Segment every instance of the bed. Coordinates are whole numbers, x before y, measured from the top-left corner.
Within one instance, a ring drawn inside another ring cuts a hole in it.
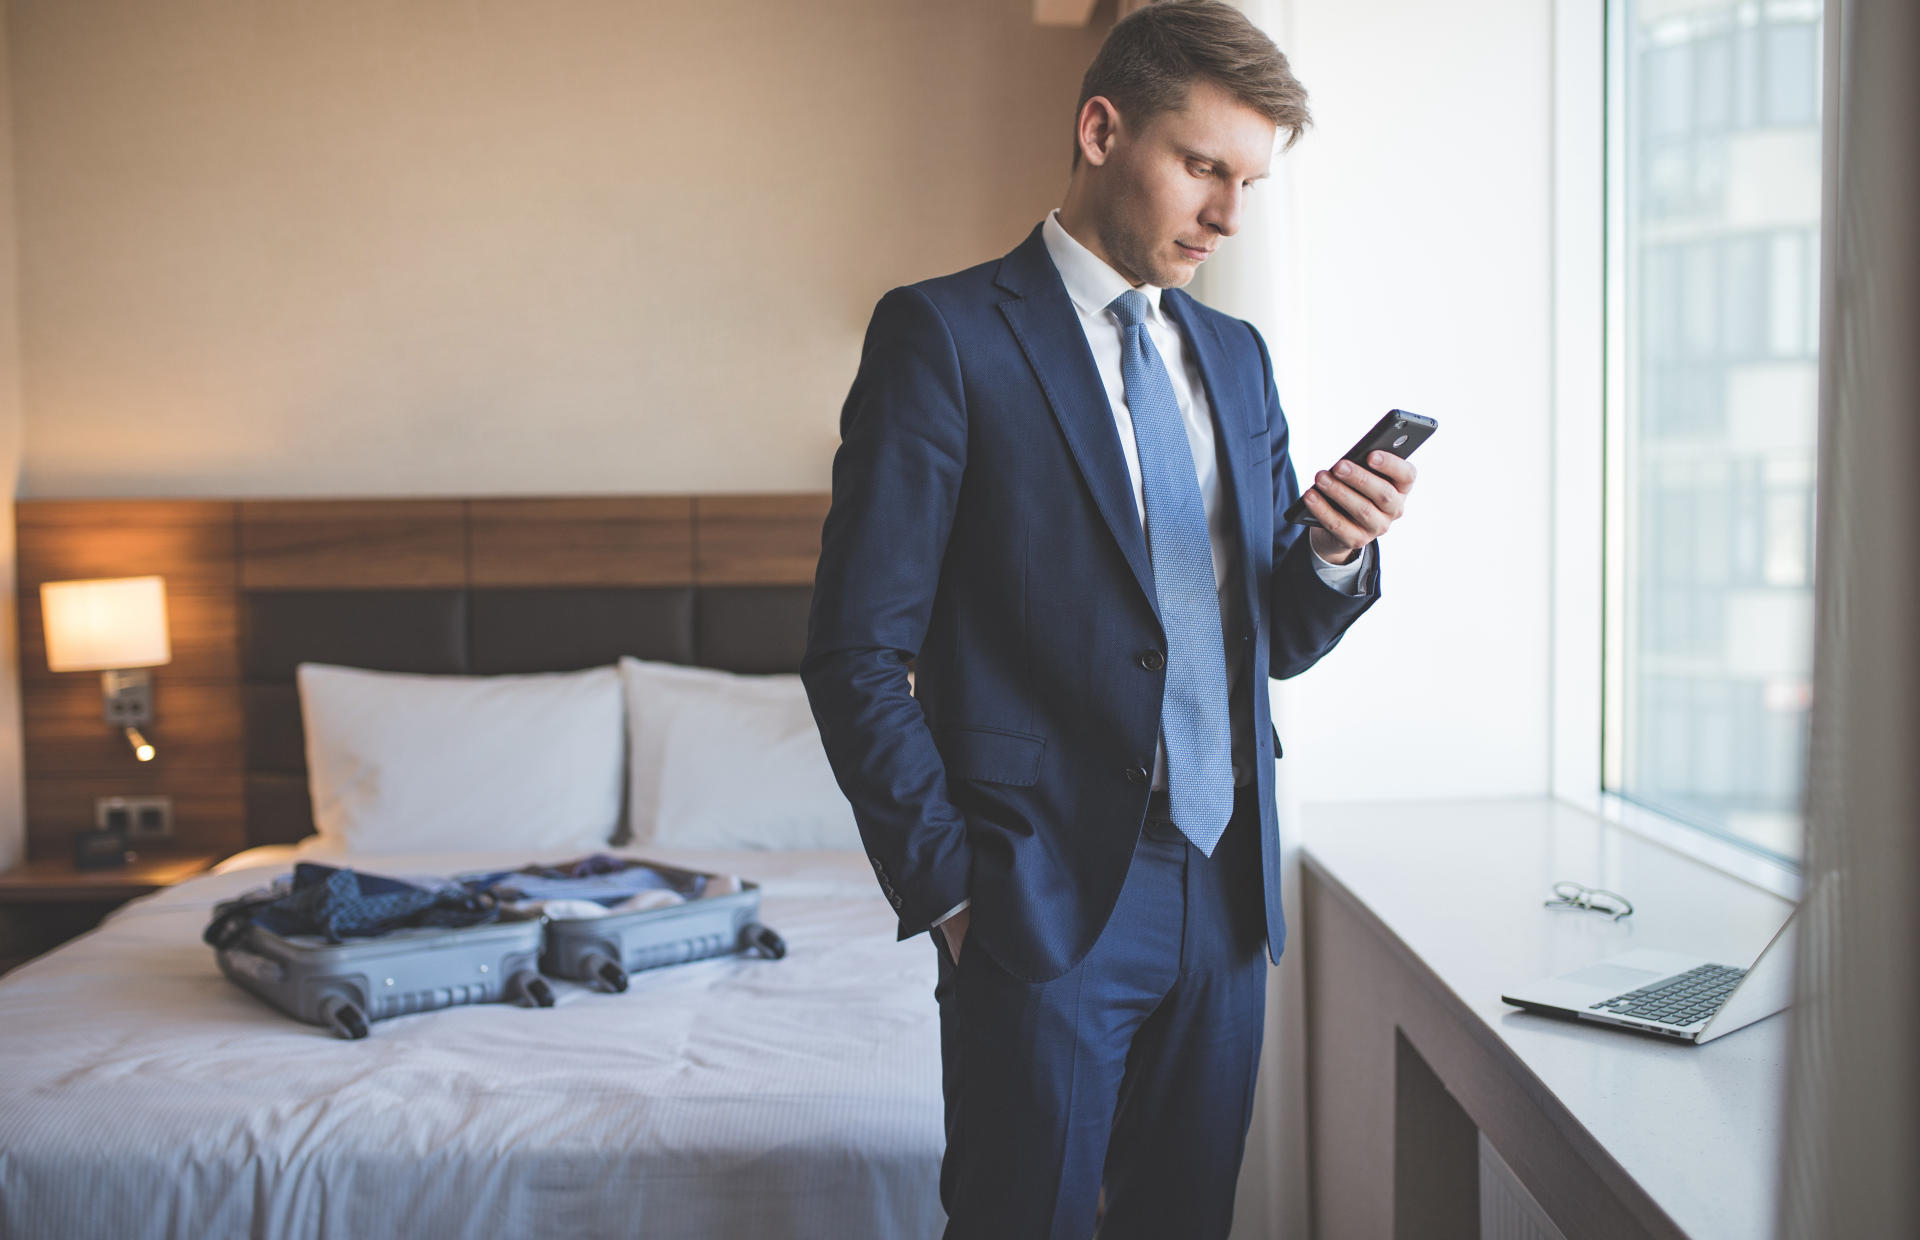
[[[934,960],[924,941],[901,945],[862,852],[645,852],[649,858],[697,869],[742,873],[764,884],[763,916],[789,943],[785,959],[722,958],[639,974],[622,996],[559,982],[554,1009],[485,1005],[382,1020],[366,1041],[346,1041],[289,1020],[223,979],[199,935],[214,905],[287,868],[297,853],[349,865],[355,857],[272,845],[237,854],[212,873],[125,906],[94,932],[0,978],[0,1235],[19,1237],[415,1236],[902,1237],[938,1235],[944,1218],[936,1191],[943,1138]],[[402,874],[560,858],[468,852],[370,857],[375,866]]]
[[[225,980],[199,936],[215,906],[310,857],[388,874],[447,872],[559,860],[581,850],[494,850],[477,837],[454,849],[362,855],[318,843],[297,668],[312,661],[396,674],[498,676],[592,670],[630,657],[745,676],[792,673],[799,661],[825,495],[405,500],[23,501],[17,508],[22,590],[51,579],[160,572],[167,578],[175,661],[158,672],[160,760],[140,768],[99,739],[97,690],[46,673],[36,607],[22,606],[21,658],[29,743],[29,844],[47,854],[65,848],[100,790],[170,793],[181,817],[179,846],[233,854],[213,872],[122,907],[96,930],[0,978],[0,1236],[24,1238],[294,1236],[914,1237],[938,1235],[944,1218],[936,1193],[943,1129],[934,950],[926,938],[902,944],[856,835],[845,848],[707,848],[615,837],[611,850],[762,883],[762,918],[787,940],[784,959],[720,958],[640,974],[617,996],[558,981],[551,1010],[496,1004],[384,1019],[360,1042],[297,1023]]]

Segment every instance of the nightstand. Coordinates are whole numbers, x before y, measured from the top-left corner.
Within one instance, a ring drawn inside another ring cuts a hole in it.
[[[0,874],[0,974],[96,926],[106,914],[127,901],[173,885],[205,871],[218,859],[214,853],[170,854],[153,853],[120,867],[100,870],[76,870],[70,857],[31,861]]]

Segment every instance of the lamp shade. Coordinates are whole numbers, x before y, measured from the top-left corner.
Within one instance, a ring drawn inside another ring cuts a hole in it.
[[[49,668],[54,672],[121,669],[161,665],[171,660],[163,578],[156,576],[47,582],[40,587]]]

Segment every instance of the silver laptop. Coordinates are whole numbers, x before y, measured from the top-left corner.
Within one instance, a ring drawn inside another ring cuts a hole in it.
[[[1500,995],[1504,1002],[1540,1013],[1626,1028],[1698,1044],[1707,1042],[1785,1009],[1792,1003],[1796,907],[1749,968],[1744,969],[1710,962],[1695,956],[1643,948],[1613,956],[1572,972],[1531,984]]]

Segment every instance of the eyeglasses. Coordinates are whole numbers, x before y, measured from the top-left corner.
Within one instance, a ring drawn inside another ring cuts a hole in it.
[[[1551,886],[1556,898],[1543,902],[1545,907],[1586,909],[1608,914],[1616,921],[1633,913],[1633,906],[1625,897],[1603,889],[1590,888],[1570,881],[1558,881]]]

